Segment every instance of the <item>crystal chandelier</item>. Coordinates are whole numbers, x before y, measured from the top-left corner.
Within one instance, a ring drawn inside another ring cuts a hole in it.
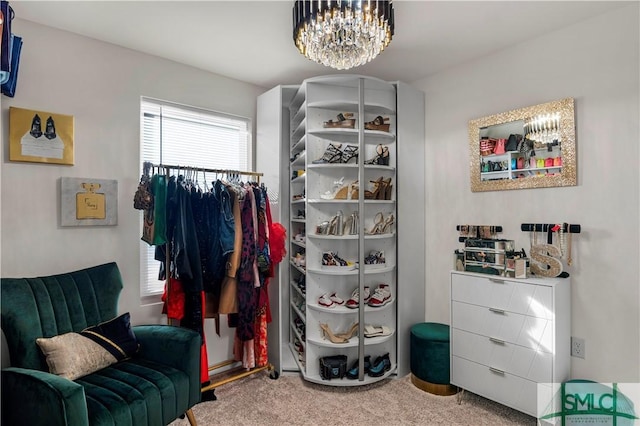
[[[394,13],[392,1],[350,0],[318,0],[314,1],[296,1],[293,8],[293,38],[297,48],[307,58],[321,64],[340,70],[345,70],[362,65],[372,60],[391,42],[394,32]]]

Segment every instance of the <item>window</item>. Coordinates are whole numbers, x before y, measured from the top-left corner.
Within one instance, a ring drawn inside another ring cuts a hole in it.
[[[145,98],[141,99],[141,170],[142,174],[142,162],[148,161],[154,164],[163,164],[215,169],[225,169],[250,171],[251,139],[251,121],[246,118]],[[155,246],[150,246],[141,241],[140,259],[141,275],[140,297],[154,296],[163,293],[164,282],[158,280],[159,262],[154,259]],[[209,182],[216,177],[206,177]]]

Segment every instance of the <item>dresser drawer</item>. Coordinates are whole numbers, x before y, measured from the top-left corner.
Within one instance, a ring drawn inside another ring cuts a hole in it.
[[[482,277],[471,275],[464,275],[452,274],[451,293],[452,300],[469,303],[540,318],[553,319],[553,289],[549,286],[538,284],[531,284],[513,281],[497,277]]]
[[[510,343],[545,352],[552,353],[554,348],[553,321],[495,309],[461,302],[452,302],[451,308],[452,328],[469,332],[490,338],[495,338]]]
[[[451,339],[452,355],[456,356],[521,377],[536,382],[551,383],[553,378],[552,373],[552,353],[544,352],[498,340],[456,329],[453,329]]]
[[[500,403],[533,416],[536,416],[537,404],[537,383],[514,375],[493,370],[485,366],[453,355],[451,369],[451,383],[472,392],[486,397]]]

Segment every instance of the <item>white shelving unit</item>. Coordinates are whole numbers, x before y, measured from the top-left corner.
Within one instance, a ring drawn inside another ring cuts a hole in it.
[[[270,358],[278,371],[299,371],[306,380],[331,386],[357,386],[378,381],[391,376],[403,376],[409,373],[409,342],[411,325],[425,320],[424,263],[424,233],[425,213],[424,170],[414,159],[424,157],[424,95],[404,83],[391,83],[368,77],[349,75],[336,75],[309,79],[298,86],[279,86],[260,96],[258,103],[258,162],[266,177],[270,171],[279,175],[279,219],[287,228],[289,262],[281,263],[279,269],[279,287],[269,289],[273,311],[276,305],[278,322],[269,326],[276,330],[280,340],[279,348],[270,348]],[[390,285],[392,299],[382,307],[372,307],[362,303],[357,310],[341,306],[326,308],[317,303],[322,294],[336,292],[345,302],[357,287],[361,295],[366,285],[373,291],[382,283]],[[358,361],[361,369],[358,380],[342,379],[322,380],[319,369],[319,358],[330,355],[347,355],[349,368]],[[344,259],[364,265],[364,259],[374,250],[384,252],[385,264],[378,268],[328,269],[322,265],[322,254],[331,250]],[[316,227],[336,215],[340,210],[345,220],[357,211],[359,234],[334,235],[316,234]],[[347,163],[313,164],[314,160],[321,158],[329,143],[358,146],[358,158]],[[345,184],[359,181],[359,197],[352,199],[325,199],[321,197],[342,177]],[[387,352],[393,366],[380,377],[371,377],[361,371],[365,356],[370,356],[372,361]],[[326,323],[335,334],[345,332],[355,323],[359,324],[359,332],[346,343],[335,343],[323,338],[320,323]],[[391,179],[391,199],[364,199],[364,190],[374,191],[374,185],[368,182],[381,178]],[[325,128],[322,124],[345,112],[354,113],[355,128]],[[390,233],[369,235],[379,212],[386,218],[393,213],[395,220]],[[390,165],[369,165],[364,162],[374,157],[378,145],[389,147]],[[385,325],[393,331],[389,336],[364,338],[364,325]],[[364,123],[373,121],[377,116],[390,117],[390,131],[364,130]],[[270,158],[268,164],[260,159],[260,151],[279,152],[280,159]],[[278,120],[278,127],[266,122],[261,128],[261,116]],[[398,204],[403,192],[410,202]],[[401,237],[403,242],[402,248],[396,243]]]

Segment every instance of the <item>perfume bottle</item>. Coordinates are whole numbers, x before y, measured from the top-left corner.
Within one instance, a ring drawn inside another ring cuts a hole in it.
[[[76,219],[80,220],[85,219],[106,219],[106,198],[104,193],[96,193],[95,191],[99,189],[101,185],[97,183],[82,183],[82,188],[87,192],[80,192],[76,194]]]

